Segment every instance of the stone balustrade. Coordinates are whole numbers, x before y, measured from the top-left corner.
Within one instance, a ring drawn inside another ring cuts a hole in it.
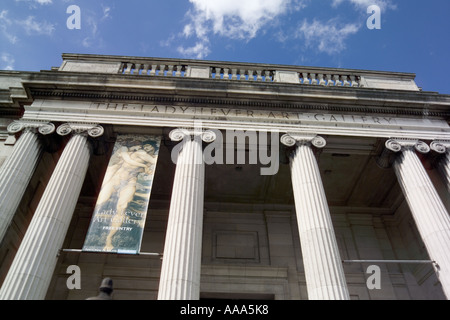
[[[263,68],[256,65],[252,66],[235,65],[237,66],[206,65],[205,63],[175,64],[168,61],[152,61],[144,62],[136,61],[122,62],[119,72],[126,75],[145,76],[199,77],[220,80],[233,80],[246,81],[269,82],[288,82],[309,85],[356,87],[361,87],[361,76],[347,73],[333,73],[304,68],[298,68],[294,67],[290,70],[277,70],[273,68]],[[277,72],[282,75],[277,78]]]
[[[57,71],[95,73],[113,73],[136,77],[163,77],[198,78],[227,81],[267,82],[296,84],[308,86],[370,88],[389,90],[398,90],[419,91],[414,79],[416,75],[407,73],[359,70],[347,69],[310,67],[264,64],[251,64],[232,62],[222,62],[186,59],[166,59],[134,57],[84,55],[63,54],[64,62]]]

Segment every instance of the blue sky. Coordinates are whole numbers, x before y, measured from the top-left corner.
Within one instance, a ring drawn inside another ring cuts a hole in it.
[[[2,0],[0,6],[0,69],[28,71],[46,70],[61,65],[61,53],[80,53],[197,59],[345,68],[417,73],[416,83],[424,90],[450,94],[450,0],[417,1],[413,0],[161,0]],[[381,10],[381,29],[368,29],[366,22],[371,15],[366,9],[371,5],[377,5]],[[71,29],[67,28],[67,21],[72,15],[66,10],[71,4],[80,7],[81,29]]]

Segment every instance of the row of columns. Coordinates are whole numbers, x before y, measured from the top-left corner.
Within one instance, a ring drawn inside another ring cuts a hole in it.
[[[2,286],[0,290],[0,299],[44,299],[57,261],[57,255],[63,244],[87,170],[91,153],[88,137],[98,138],[104,133],[100,125],[64,124],[56,130],[59,135],[72,135],[59,160]],[[160,281],[158,299],[169,300],[199,299],[200,287],[204,184],[205,172],[202,143],[215,141],[214,132],[175,129],[169,135],[173,141],[180,142],[168,223]],[[283,136],[281,142],[292,149],[290,164],[296,211],[309,300],[349,300],[349,294],[328,206],[316,158],[315,151],[326,146],[326,142],[321,136],[289,133]],[[427,153],[431,148],[419,141],[411,140],[392,139],[386,142],[386,150],[395,154],[393,167],[431,259],[439,266],[438,275],[445,293],[450,299],[450,217],[436,191],[416,153]],[[36,133],[49,134],[55,130],[53,124],[37,122],[15,122],[9,128],[11,133],[23,132],[12,153],[0,170],[0,240],[3,239],[42,152]],[[449,187],[449,146],[442,142],[433,142],[432,149],[442,155],[441,167]]]
[[[88,136],[95,138],[101,136],[104,131],[102,127],[97,125],[75,124],[65,124],[57,128],[57,133],[62,136],[73,134],[61,155],[35,212],[0,290],[0,299],[7,300],[43,300],[49,287],[56,264],[59,251],[62,247],[85,177],[88,168],[91,151]],[[12,125],[22,125],[25,131],[14,148],[12,155],[8,159],[7,167],[3,166],[1,170],[14,170],[7,172],[2,172],[1,178],[6,179],[17,171],[22,166],[36,167],[38,155],[43,148],[38,146],[37,137],[32,137],[35,133],[28,129],[38,127],[40,132],[46,133],[51,131],[43,128],[53,125],[43,123],[23,122]],[[0,222],[4,224],[2,230],[10,224],[15,210],[20,200],[15,199],[16,207],[10,209],[9,214]],[[21,198],[27,186],[21,182],[20,186],[23,190],[16,190],[17,194],[11,195],[12,198]],[[0,180],[1,189],[9,188],[14,185],[14,181],[8,181]],[[22,171],[22,177],[17,179],[30,181],[32,170],[27,169],[26,173]],[[6,194],[2,192],[0,203],[7,203],[9,199],[5,198]],[[20,154],[29,154],[31,149],[33,156],[23,160]],[[3,231],[2,240],[6,231]],[[9,131],[14,133],[15,129]]]

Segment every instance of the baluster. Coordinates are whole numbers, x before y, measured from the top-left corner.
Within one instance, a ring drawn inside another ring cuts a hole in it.
[[[261,70],[257,70],[256,73],[256,81],[262,81],[262,79]]]
[[[215,70],[215,79],[217,80],[221,78],[221,69],[216,67]]]
[[[160,76],[164,76],[166,74],[164,74],[166,66],[165,64],[161,64],[159,67],[159,71],[158,75]]]
[[[138,63],[137,64],[136,62],[135,67],[133,74],[135,75],[139,75],[140,73],[140,71],[143,66],[142,64]]]
[[[343,84],[344,87],[346,87],[350,86],[349,77],[347,76],[341,76],[341,80]]]
[[[231,69],[231,71],[232,75],[231,80],[237,80],[237,76],[238,70],[236,69]]]
[[[351,75],[350,78],[351,82],[351,86],[353,87],[357,87],[359,86],[356,79],[356,76]]]
[[[144,75],[148,75],[149,67],[150,67],[149,64],[144,64],[143,66],[142,73],[140,74]]]
[[[248,80],[250,81],[254,81],[254,71],[252,70],[248,70]]]
[[[324,86],[326,85],[326,78],[325,80],[326,75],[322,74],[318,74],[319,83],[317,84]]]
[[[239,80],[244,81],[248,80],[246,78],[246,76],[247,70],[243,69],[242,69],[238,72],[240,72],[240,76]]]
[[[119,73],[120,73],[124,74],[126,69],[126,63],[122,63],[121,66]]]
[[[128,75],[132,73],[131,72],[133,65],[131,62],[128,62],[127,65],[127,67],[124,73]]]
[[[301,73],[300,73],[302,78],[301,79],[302,84],[308,85],[309,84],[308,73],[304,72],[303,72]]]
[[[332,76],[334,77],[333,78],[335,82],[335,86],[340,86],[342,85],[340,80],[340,76],[336,74]]]
[[[155,76],[156,74],[157,69],[157,65],[151,65],[150,76]]]
[[[170,64],[172,65],[168,65],[167,68],[167,76],[173,76],[174,69],[174,65]]]
[[[312,74],[310,74],[311,80],[311,84],[313,85],[317,85],[318,83],[318,75],[314,73]]]
[[[224,68],[224,76],[223,78],[227,80],[233,79],[232,78],[232,70],[229,68]]]
[[[334,75],[328,75],[326,76],[327,80],[327,86],[335,86],[334,79]]]
[[[181,72],[182,66],[178,65],[175,65],[174,67],[175,73],[175,77],[181,77]]]

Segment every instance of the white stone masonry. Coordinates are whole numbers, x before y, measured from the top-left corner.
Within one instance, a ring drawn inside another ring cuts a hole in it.
[[[286,134],[281,139],[282,143],[288,146],[296,146],[290,158],[292,181],[300,240],[309,300],[350,300],[345,277],[328,205],[318,165],[312,147],[321,148],[325,147],[326,141],[322,137],[291,134]]]
[[[175,129],[169,134],[172,141],[182,141],[173,152],[178,152],[177,162],[168,221],[158,296],[158,300],[198,300],[200,296],[200,285],[203,223],[204,190],[205,168],[203,159],[202,140],[209,143],[215,139],[214,132],[192,132],[187,130]]]
[[[55,129],[54,125],[50,123],[40,122],[15,121],[8,126],[8,132],[11,134],[22,133],[15,145],[11,154],[0,169],[0,244],[3,239],[13,219],[21,200],[30,181],[42,153],[43,148],[38,137],[39,133],[45,135],[53,133]]]
[[[418,156],[415,151],[424,154],[430,152],[430,147],[423,142],[417,141],[397,139],[391,139],[386,142],[386,148],[392,151],[398,153],[393,165],[399,183],[410,208],[411,212],[426,248],[431,259],[437,263],[437,275],[442,285],[444,293],[450,299],[450,217],[445,207]]]
[[[57,130],[58,134],[65,135],[74,132],[63,152],[51,177],[18,250],[0,291],[0,300],[44,300],[57,262],[58,252],[62,247],[86,174],[91,152],[87,136],[88,132],[92,137],[97,137],[103,134],[103,128],[99,126],[71,125],[67,124],[60,126]]]

